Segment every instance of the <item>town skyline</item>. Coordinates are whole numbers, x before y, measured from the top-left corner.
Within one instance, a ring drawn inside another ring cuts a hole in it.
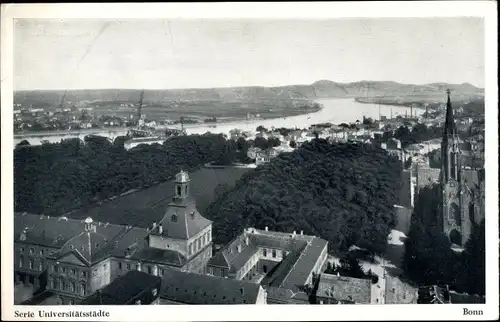
[[[269,87],[311,83],[324,79],[342,83],[362,81],[391,81],[408,84],[450,83],[455,84],[469,83],[480,88],[484,88],[484,27],[482,18],[429,18],[395,19],[352,18],[324,20],[175,20],[150,19],[146,20],[58,19],[20,19],[15,22],[14,65],[14,87],[15,91],[26,90],[133,89],[139,88],[160,89],[214,88],[253,86]],[[422,70],[421,66],[432,62],[433,68]]]

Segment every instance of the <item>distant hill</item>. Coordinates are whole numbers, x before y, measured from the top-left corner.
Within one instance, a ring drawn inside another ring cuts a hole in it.
[[[293,85],[274,87],[262,87],[258,86],[202,89],[145,90],[144,102],[185,101],[244,101],[304,99],[309,100],[324,98],[375,97],[405,97],[409,96],[427,98],[442,97],[447,88],[451,89],[454,94],[463,97],[484,96],[484,89],[476,87],[468,83],[458,84],[436,83],[421,85],[403,84],[390,81],[363,81],[348,83],[339,83],[327,80],[321,80],[309,85]],[[15,103],[52,107],[58,106],[64,96],[66,102],[93,101],[135,102],[139,100],[141,89],[100,89],[96,90],[70,90],[66,92],[62,90],[34,91],[15,91],[14,96]]]

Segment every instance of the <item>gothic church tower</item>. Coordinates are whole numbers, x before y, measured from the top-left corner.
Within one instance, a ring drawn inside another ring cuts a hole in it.
[[[462,201],[461,168],[460,163],[461,159],[457,129],[455,123],[450,97],[450,90],[447,90],[447,97],[446,116],[441,147],[441,158],[442,162],[441,169],[440,180],[442,196],[442,217],[439,221],[442,226],[442,231],[449,237],[451,242],[458,245],[463,245],[462,236],[464,235],[463,226],[464,221],[462,209]]]

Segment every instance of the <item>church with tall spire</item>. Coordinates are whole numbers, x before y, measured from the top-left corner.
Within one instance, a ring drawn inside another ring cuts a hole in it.
[[[441,191],[441,202],[438,221],[438,226],[449,238],[452,244],[463,246],[468,239],[472,231],[473,223],[479,224],[484,217],[485,208],[484,207],[484,168],[478,169],[463,166],[459,138],[455,122],[453,109],[450,97],[450,90],[447,90],[447,100],[445,121],[441,146],[441,166],[439,178],[439,182]]]

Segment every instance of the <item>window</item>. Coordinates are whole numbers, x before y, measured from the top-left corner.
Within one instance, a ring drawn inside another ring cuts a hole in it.
[[[141,305],[141,300],[138,300],[134,303],[137,305]]]
[[[92,278],[95,278],[98,274],[98,270],[96,269],[94,269],[92,273]]]
[[[60,290],[64,290],[65,288],[65,283],[63,279],[61,278],[59,281],[59,286]]]
[[[45,268],[45,264],[43,260],[41,260],[39,264],[39,271],[43,271]]]
[[[123,269],[122,264],[120,261],[118,264],[119,269],[122,270]]]
[[[42,249],[41,248],[39,252],[40,256],[44,256],[44,250]]]
[[[213,275],[214,274],[213,271],[213,267],[208,267],[208,274]]]
[[[188,186],[185,186],[185,193],[187,196],[188,192]]]
[[[29,254],[32,255],[34,254],[34,248],[30,248],[29,250]]]
[[[193,249],[193,244],[189,244],[189,255],[191,255],[193,251],[193,250],[192,247]]]
[[[81,296],[85,296],[86,294],[86,284],[82,283],[80,285],[80,294]]]
[[[69,287],[69,291],[72,293],[76,292],[75,291],[75,284],[74,282],[70,282]]]
[[[164,269],[160,268],[159,271],[159,275],[162,276],[164,275]]]
[[[34,268],[34,262],[35,261],[31,260],[29,262],[29,269],[33,270]]]
[[[140,270],[140,267],[138,263],[136,266],[136,270]]]
[[[201,249],[201,238],[198,238],[197,242],[198,244],[198,249]]]
[[[267,273],[267,269],[268,270],[266,265],[264,265],[263,268],[263,272],[266,273]]]
[[[70,275],[72,276],[76,276],[76,270],[75,269],[71,269],[70,271]]]
[[[275,258],[276,258],[276,254],[277,256],[276,251],[276,250],[273,249],[272,252],[272,257]]]
[[[24,264],[24,256],[22,255],[20,255],[19,262],[19,267],[22,268]]]
[[[74,300],[69,300],[68,304],[70,305],[74,305]]]
[[[150,266],[147,267],[148,274],[152,274],[152,267]]]
[[[21,253],[25,252],[24,251],[24,247],[22,246],[19,248]]]
[[[127,270],[130,270],[131,267],[129,263],[127,263],[126,266]]]
[[[179,186],[177,186],[177,195],[180,196],[181,194],[181,187]]]
[[[49,279],[48,282],[49,288],[54,289],[55,287],[55,281],[53,279]]]
[[[267,249],[263,249],[263,256],[266,257],[267,257]]]
[[[59,272],[61,273],[65,273],[65,268],[61,267],[59,267]]]
[[[177,215],[173,214],[171,217],[171,221],[173,222],[177,222]]]
[[[103,267],[104,271],[106,271],[108,267],[107,264],[104,264]]]
[[[81,278],[86,279],[87,278],[86,274],[87,275],[85,271],[82,271],[81,274]]]

